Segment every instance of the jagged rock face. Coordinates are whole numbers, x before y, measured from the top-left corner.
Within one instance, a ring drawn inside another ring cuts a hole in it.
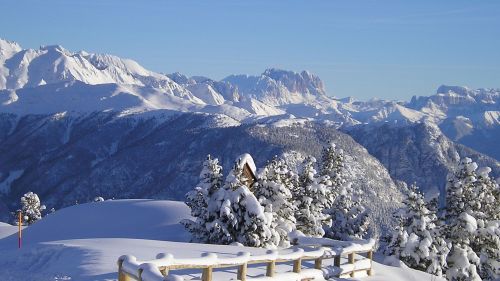
[[[261,75],[269,77],[274,80],[278,81],[284,85],[288,91],[292,92],[305,93],[309,93],[316,96],[326,95],[323,83],[320,78],[306,71],[302,71],[301,73],[276,69],[268,69]]]
[[[492,168],[492,175],[496,177],[500,176],[500,165],[498,161],[474,151],[462,145],[454,143],[443,134],[436,125],[424,123],[401,126],[386,124],[377,126],[371,125],[360,125],[343,130],[362,145],[386,167],[393,178],[410,184],[415,182],[424,192],[433,195],[439,191],[443,195],[446,181],[446,175],[452,171],[460,157],[470,157],[481,166],[488,166]]]
[[[286,104],[292,104],[308,102],[313,100],[318,97],[324,97],[326,95],[322,81],[317,77],[305,71],[299,73],[288,71],[273,69],[269,69],[259,76],[237,75],[232,75],[222,80],[237,86],[242,97],[248,99],[256,99],[268,104],[275,106],[280,106]]]
[[[185,193],[197,183],[202,162],[208,153],[221,160],[225,171],[229,170],[237,156],[245,152],[251,153],[258,167],[262,167],[267,160],[286,151],[294,150],[319,157],[323,144],[331,139],[346,151],[349,167],[349,177],[356,187],[364,190],[375,220],[381,223],[382,228],[389,226],[391,213],[401,200],[401,195],[384,167],[362,147],[351,138],[333,128],[322,125],[315,125],[284,127],[245,125],[221,128],[214,115],[190,114],[177,114],[169,112],[158,112],[154,114],[142,114],[120,117],[113,113],[96,113],[83,116],[76,116],[60,114],[47,116],[39,115],[20,116],[0,114],[0,181],[3,185],[0,194],[0,200],[14,211],[21,195],[28,191],[36,192],[49,208],[57,208],[91,200],[96,196],[107,198],[159,198],[183,200]],[[0,215],[4,221],[8,215],[4,210]]]

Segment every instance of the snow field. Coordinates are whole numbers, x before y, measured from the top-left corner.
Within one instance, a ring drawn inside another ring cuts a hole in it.
[[[115,200],[77,205],[56,211],[30,226],[25,228],[23,245],[23,249],[17,249],[17,227],[4,224],[0,224],[0,275],[3,281],[16,281],[21,280],[42,281],[53,280],[104,281],[117,280],[117,259],[123,255],[132,255],[141,261],[157,260],[157,253],[170,253],[177,260],[191,260],[205,253],[214,253],[221,262],[244,260],[247,254],[238,256],[239,252],[248,252],[252,256],[275,255],[275,252],[268,253],[266,249],[245,247],[186,243],[190,238],[189,233],[179,224],[180,220],[189,218],[189,208],[182,202],[146,200]],[[367,281],[392,280],[413,280],[407,277],[412,275],[415,280],[431,280],[431,275],[403,267],[386,266],[373,261],[375,275],[362,279]],[[278,263],[276,267],[276,276],[280,276],[280,280],[299,280],[299,275],[291,273],[292,263]],[[247,274],[249,280],[271,280],[265,276],[266,265],[255,264],[249,266]],[[201,269],[185,269],[181,270],[171,270],[172,278],[177,275],[186,280],[199,280],[201,276]],[[228,280],[235,277],[238,268],[217,269],[214,272],[214,280]],[[302,274],[310,274],[314,265],[314,261],[304,261]],[[294,255],[293,250],[282,250],[277,253]],[[323,265],[333,264],[332,260],[324,260]],[[356,276],[362,277],[363,273],[357,273]],[[159,256],[165,259],[169,255]]]
[[[13,226],[9,224],[1,222],[0,223],[0,239],[11,235],[17,232],[18,231],[18,227],[17,226]]]

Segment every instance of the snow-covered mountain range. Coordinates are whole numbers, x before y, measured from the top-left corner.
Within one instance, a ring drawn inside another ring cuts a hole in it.
[[[39,193],[49,206],[60,207],[97,196],[126,198],[147,197],[182,199],[184,194],[195,183],[203,157],[209,153],[221,158],[225,168],[229,168],[234,158],[244,152],[252,153],[260,166],[273,156],[291,150],[318,155],[323,144],[333,137],[349,153],[354,166],[352,178],[359,180],[359,186],[373,195],[371,200],[380,207],[388,200],[399,196],[394,180],[419,183],[423,190],[439,190],[448,171],[452,169],[458,156],[469,156],[481,164],[492,166],[494,175],[500,175],[500,147],[495,143],[500,137],[500,90],[442,86],[430,97],[414,97],[409,103],[383,100],[357,101],[351,98],[336,98],[329,96],[320,78],[306,71],[299,73],[269,68],[259,76],[233,75],[219,81],[200,76],[188,77],[180,73],[164,74],[149,71],[134,61],[109,55],[69,51],[60,46],[44,46],[37,49],[23,49],[16,43],[0,39],[0,218],[6,219],[9,211],[14,209],[20,195],[29,189]],[[381,208],[377,219],[383,220],[390,211]],[[383,189],[391,190],[385,199],[377,198]]]
[[[0,40],[0,111],[24,115],[29,114],[50,114],[68,111],[78,112],[117,111],[126,114],[161,109],[166,109],[187,112],[202,112],[227,115],[237,122],[252,122],[264,117],[275,116],[272,120],[293,119],[304,119],[325,120],[337,126],[349,126],[358,124],[387,122],[398,123],[432,122],[438,125],[448,137],[500,160],[500,150],[491,144],[500,136],[500,89],[472,89],[454,86],[441,86],[434,95],[427,97],[414,97],[408,102],[400,102],[379,100],[357,101],[350,98],[340,99],[329,97],[320,78],[306,71],[299,73],[275,69],[267,69],[259,76],[231,75],[219,82],[202,76],[190,77],[177,73],[165,75],[147,70],[134,61],[104,54],[92,54],[82,51],[75,53],[58,46],[43,46],[38,49],[22,49],[17,43]]]

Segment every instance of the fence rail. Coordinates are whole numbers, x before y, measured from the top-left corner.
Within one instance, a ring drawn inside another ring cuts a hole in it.
[[[252,255],[247,252],[241,252],[233,257],[220,257],[213,253],[207,253],[198,258],[185,259],[181,258],[174,258],[173,254],[163,253],[158,254],[154,260],[146,261],[138,261],[136,257],[128,255],[121,256],[118,260],[118,281],[129,281],[133,280],[148,281],[185,280],[178,276],[170,274],[173,270],[192,269],[202,269],[201,281],[213,281],[213,269],[224,268],[237,268],[237,279],[243,281],[252,280],[247,277],[248,265],[257,264],[266,265],[266,277],[278,277],[284,274],[295,274],[295,279],[304,280],[320,280],[325,277],[353,277],[358,272],[364,272],[368,275],[372,275],[373,245],[373,240],[364,240],[360,243],[329,240],[304,240],[298,239],[294,242],[299,245],[290,250],[284,251],[269,250],[263,255]],[[293,263],[292,272],[277,274],[276,269],[276,263]],[[303,268],[302,261],[314,261],[314,269]],[[324,268],[324,260],[333,259],[333,264]],[[347,263],[342,263],[342,258],[347,258]]]

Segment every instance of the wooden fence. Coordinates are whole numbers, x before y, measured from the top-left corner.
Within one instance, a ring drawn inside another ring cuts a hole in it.
[[[118,281],[129,281],[134,280],[147,281],[184,280],[171,274],[171,271],[185,269],[202,269],[201,281],[213,281],[213,269],[226,268],[236,268],[237,279],[242,281],[251,280],[247,275],[248,265],[261,264],[266,266],[266,276],[286,278],[282,275],[294,275],[294,280],[321,280],[325,277],[354,277],[357,272],[364,272],[368,275],[372,275],[373,244],[371,240],[364,240],[369,243],[360,243],[335,241],[335,245],[328,243],[321,245],[317,243],[306,243],[310,245],[299,242],[311,242],[311,240],[301,241],[299,239],[294,242],[300,245],[285,251],[268,250],[265,255],[252,255],[247,252],[241,252],[232,257],[220,257],[213,253],[207,253],[198,258],[183,259],[177,258],[170,254],[162,253],[157,255],[156,259],[148,261],[138,261],[136,257],[128,255],[121,256],[118,261]],[[292,272],[276,274],[276,267],[277,263],[293,263]],[[314,260],[314,268],[303,268],[302,261]],[[325,260],[333,260],[333,265],[325,266]],[[325,242],[325,239],[316,242]]]

